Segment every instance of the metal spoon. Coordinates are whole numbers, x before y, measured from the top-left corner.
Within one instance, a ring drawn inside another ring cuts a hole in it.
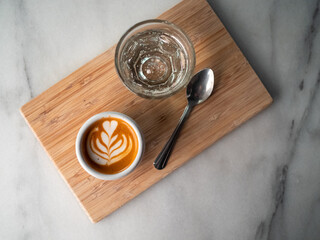
[[[193,108],[195,106],[203,102],[208,99],[211,94],[213,90],[214,84],[214,72],[210,69],[204,69],[199,72],[195,74],[189,83],[186,90],[188,103],[181,117],[177,126],[166,144],[154,162],[154,167],[159,170],[163,169],[166,165],[170,156],[180,131],[183,125]]]

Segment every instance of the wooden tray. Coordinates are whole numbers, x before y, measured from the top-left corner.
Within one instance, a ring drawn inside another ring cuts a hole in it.
[[[196,107],[184,127],[167,166],[162,172],[154,169],[152,162],[160,151],[172,132],[186,104],[185,91],[181,91],[176,95],[164,100],[147,100],[136,96],[127,90],[122,84],[116,73],[114,65],[114,47],[100,55],[23,106],[21,112],[25,119],[92,221],[97,222],[166,176],[187,161],[201,152],[223,136],[265,108],[271,103],[272,99],[249,64],[216,15],[205,0],[186,0],[178,4],[163,14],[158,18],[168,20],[180,26],[190,37],[195,47],[196,53],[196,71],[206,67],[212,68],[215,73],[215,85],[214,94],[207,102]],[[77,160],[75,152],[75,141],[78,130],[85,121],[94,114],[105,111],[116,111],[124,113],[133,118],[141,127],[146,139],[146,150],[143,160],[137,169],[126,177],[115,181],[102,181],[90,176],[82,169]]]

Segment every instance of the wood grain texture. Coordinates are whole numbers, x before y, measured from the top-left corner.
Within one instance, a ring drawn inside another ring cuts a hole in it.
[[[198,154],[226,134],[265,108],[271,103],[272,99],[255,73],[216,15],[206,1],[188,0],[180,3],[161,15],[159,18],[168,20],[180,26],[190,37],[195,46],[197,62],[195,72],[208,66],[215,71],[215,84],[214,95],[207,102],[196,107],[184,127],[167,166],[164,170],[160,171],[153,168],[152,162],[160,151],[176,125],[186,103],[185,92],[181,91],[176,95],[164,100],[151,100],[143,99],[134,95],[125,88],[118,77],[114,65],[114,47],[100,55],[23,106],[20,111],[92,221],[97,222],[166,176],[187,161]],[[78,130],[85,121],[94,114],[106,111],[116,111],[124,113],[134,119],[140,126],[145,136],[146,142],[146,152],[140,165],[134,172],[122,179],[114,181],[102,181],[90,176],[82,169],[77,160],[75,152],[75,141]]]

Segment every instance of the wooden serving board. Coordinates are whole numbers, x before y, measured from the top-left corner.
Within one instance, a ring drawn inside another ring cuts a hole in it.
[[[20,111],[69,186],[93,222],[97,222],[160,180],[211,145],[216,141],[265,108],[271,103],[272,99],[252,68],[207,2],[203,0],[185,0],[161,15],[159,18],[171,21],[182,28],[190,37],[195,47],[196,55],[196,71],[208,67],[213,69],[215,73],[215,82],[214,95],[207,102],[196,107],[184,127],[167,166],[163,171],[156,170],[153,166],[153,161],[171,134],[186,104],[185,91],[181,91],[177,94],[169,98],[161,100],[149,100],[138,97],[127,90],[123,85],[117,75],[114,65],[115,46],[100,55],[23,106]],[[105,181],[94,178],[83,170],[77,160],[75,152],[75,142],[77,133],[82,124],[91,116],[104,111],[116,111],[124,113],[132,118],[140,125],[146,140],[146,149],[142,162],[136,170],[124,178],[114,181]]]

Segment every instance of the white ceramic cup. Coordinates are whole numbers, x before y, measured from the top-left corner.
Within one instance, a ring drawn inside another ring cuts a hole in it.
[[[103,112],[95,115],[87,120],[80,129],[77,136],[76,141],[76,153],[78,160],[80,164],[84,169],[87,172],[91,175],[99,179],[106,180],[113,180],[118,179],[125,176],[131,172],[136,168],[140,161],[142,157],[144,150],[145,144],[143,136],[141,131],[137,124],[129,117],[121,113],[115,112]],[[115,174],[105,174],[97,171],[90,166],[86,161],[83,156],[81,149],[83,145],[82,143],[84,135],[86,131],[90,125],[99,120],[107,117],[111,117],[120,119],[124,121],[130,125],[136,133],[138,140],[138,151],[136,157],[129,167],[125,169],[125,170]]]

